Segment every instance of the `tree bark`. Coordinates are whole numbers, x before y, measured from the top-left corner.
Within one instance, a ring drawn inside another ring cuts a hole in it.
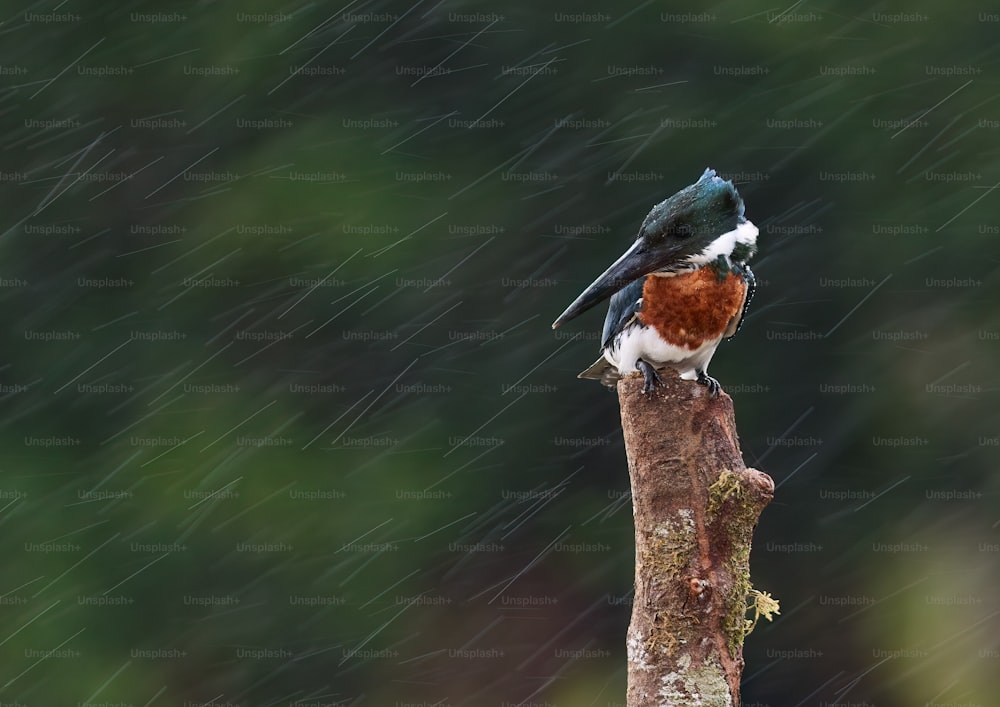
[[[738,443],[731,397],[721,391],[714,399],[706,387],[680,379],[669,370],[663,373],[664,385],[648,395],[642,393],[642,376],[627,376],[617,383],[632,492],[636,545],[635,590],[631,621],[627,637],[628,671],[627,707],[679,706],[728,707],[739,706],[743,639],[752,627],[747,619],[748,601],[766,618],[777,609],[768,595],[754,592],[749,581],[749,557],[753,530],[764,507],[773,498],[774,484],[768,475],[744,466]]]

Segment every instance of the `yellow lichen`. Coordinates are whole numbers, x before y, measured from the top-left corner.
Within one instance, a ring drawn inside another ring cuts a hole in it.
[[[754,619],[746,619],[746,624],[744,636],[749,635],[757,624],[758,620],[762,617],[771,622],[774,615],[780,615],[780,606],[778,600],[772,597],[769,592],[765,592],[755,589],[751,589],[748,597],[749,603],[748,610],[754,612]]]

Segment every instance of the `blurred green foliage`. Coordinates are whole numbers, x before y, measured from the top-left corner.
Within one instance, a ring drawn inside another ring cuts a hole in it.
[[[774,476],[779,492],[762,519],[752,560],[755,585],[782,600],[782,615],[747,639],[744,701],[748,704],[992,704],[997,693],[997,345],[997,133],[995,13],[932,1],[909,7],[717,4],[711,8],[574,4],[505,8],[466,3],[291,5],[196,2],[164,8],[92,2],[8,11],[0,47],[3,229],[0,290],[8,335],[2,369],[3,463],[0,467],[2,704],[263,705],[622,705],[632,554],[627,476],[614,395],[574,378],[594,358],[601,315],[592,313],[553,335],[548,322],[627,245],[650,206],[713,167],[735,180],[761,233],[757,298],[741,334],[719,350],[711,371],[734,397],[746,461]]]

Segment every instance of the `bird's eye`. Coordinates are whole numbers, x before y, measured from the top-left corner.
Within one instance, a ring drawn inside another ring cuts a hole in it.
[[[694,233],[694,229],[687,223],[681,223],[674,226],[672,230],[673,234],[676,238],[683,239],[691,237]]]

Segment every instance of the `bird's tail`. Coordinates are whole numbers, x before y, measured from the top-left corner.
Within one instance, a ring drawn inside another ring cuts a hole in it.
[[[577,378],[595,380],[599,381],[607,387],[614,388],[620,376],[617,368],[610,363],[602,356],[591,366],[579,374]]]

